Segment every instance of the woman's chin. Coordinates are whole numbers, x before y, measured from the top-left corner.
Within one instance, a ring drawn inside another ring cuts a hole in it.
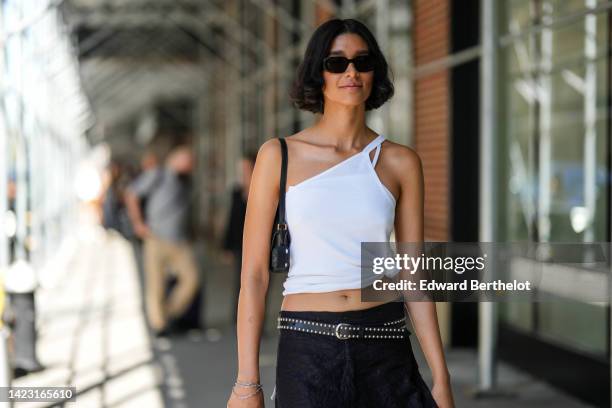
[[[361,105],[365,103],[365,100],[362,98],[357,99],[355,98],[349,98],[341,100],[340,100],[334,103],[340,106],[342,106],[346,108],[357,108]]]

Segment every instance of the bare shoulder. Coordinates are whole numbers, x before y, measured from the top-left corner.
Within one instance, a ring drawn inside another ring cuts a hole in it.
[[[306,128],[304,129],[286,137],[285,136],[285,140],[288,142],[288,146],[304,144],[311,144],[310,139],[309,141],[310,132],[310,128]]]
[[[381,155],[386,167],[390,170],[400,183],[420,178],[422,173],[422,162],[417,152],[412,148],[386,139],[382,147],[385,153]]]
[[[255,195],[265,191],[264,195],[273,194],[278,192],[278,181],[280,178],[280,170],[282,158],[280,143],[276,138],[271,138],[260,145],[256,157],[251,182],[249,197],[251,197],[251,192]]]
[[[293,134],[286,137],[286,139],[291,140],[302,140],[302,141],[309,136],[312,132],[312,127],[307,127]]]
[[[278,138],[272,138],[265,141],[259,148],[257,155],[257,161],[261,158],[264,160],[272,160],[276,157],[280,157],[280,144]]]
[[[271,139],[267,140],[260,146],[256,157],[255,166],[260,168],[270,169],[275,168],[280,165],[281,161],[281,149],[279,140],[276,137]]]
[[[287,144],[288,152],[290,160],[289,161],[289,169],[294,168],[295,164],[308,162],[309,158],[316,152],[319,147],[312,139],[312,133],[310,128],[305,128],[291,135],[285,137]],[[288,173],[293,173],[290,169]]]

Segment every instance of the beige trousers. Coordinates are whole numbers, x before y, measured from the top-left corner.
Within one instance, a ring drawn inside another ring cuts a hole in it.
[[[177,243],[163,240],[156,237],[148,237],[144,243],[145,297],[147,314],[151,328],[155,330],[160,330],[166,327],[168,320],[178,317],[183,313],[191,303],[198,289],[199,281],[198,271],[193,252],[188,242]],[[168,269],[177,276],[177,282],[166,302],[165,296],[166,273]]]

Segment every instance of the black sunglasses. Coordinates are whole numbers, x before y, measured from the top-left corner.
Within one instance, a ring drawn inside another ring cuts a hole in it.
[[[350,62],[352,62],[356,70],[360,72],[368,72],[374,70],[375,66],[375,60],[373,56],[369,55],[361,55],[351,59],[341,56],[328,56],[323,61],[324,69],[332,73],[341,73],[345,72]]]

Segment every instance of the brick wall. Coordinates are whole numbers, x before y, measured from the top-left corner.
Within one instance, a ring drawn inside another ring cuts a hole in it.
[[[449,240],[449,137],[450,127],[449,94],[450,80],[449,71],[445,69],[416,78],[414,84],[414,133],[415,147],[422,161],[425,181],[425,217],[424,222],[425,240]],[[415,66],[418,67],[448,55],[450,48],[449,30],[450,0],[415,0],[413,4],[414,21],[413,38]]]

